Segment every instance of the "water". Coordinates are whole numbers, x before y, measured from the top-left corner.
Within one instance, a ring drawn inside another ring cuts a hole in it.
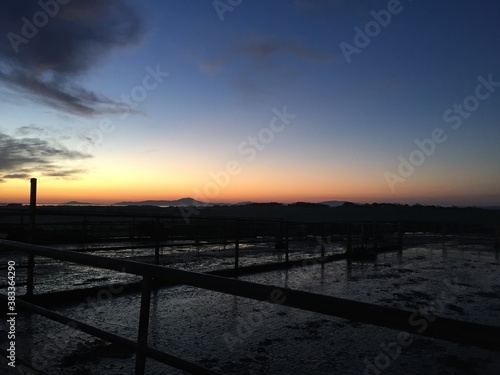
[[[108,284],[125,283],[140,281],[140,277],[92,267],[83,266],[69,262],[61,261],[36,256],[35,279],[35,294],[59,291],[89,288]],[[175,247],[166,245],[160,248],[160,264],[186,270],[203,272],[235,268],[234,244],[222,245],[208,245],[204,244],[199,248],[193,245],[180,246],[174,242]],[[131,248],[141,243],[115,242],[111,244],[97,244],[56,245],[52,247],[64,250],[79,251],[84,250],[86,254],[150,263],[154,262],[154,248],[147,243],[143,243],[144,248]],[[269,243],[263,242],[248,244],[239,244],[239,266],[242,267],[266,263],[281,262],[285,260],[285,254],[281,251],[276,251],[269,247]],[[290,260],[315,257],[320,255],[320,248],[316,240],[291,242],[289,247]],[[19,295],[25,292],[26,269],[27,257],[15,253],[5,258],[15,260],[17,264]],[[345,250],[338,244],[327,244],[326,251],[330,254],[338,254]],[[5,291],[6,283],[0,284],[0,290]],[[118,248],[122,249],[109,250],[109,247]]]
[[[500,370],[500,360],[498,353],[414,335],[409,344],[388,356],[383,348],[395,348],[400,332],[393,330],[232,296],[185,286],[157,290],[152,299],[149,341],[151,346],[199,363],[224,373],[239,374],[336,374],[390,373],[497,374]],[[407,248],[400,257],[397,253],[380,254],[376,262],[348,262],[344,261],[244,276],[239,279],[313,292],[414,311],[430,312],[439,300],[443,306],[442,316],[496,326],[500,326],[500,271],[498,254],[485,245],[432,244]],[[133,373],[134,357],[100,341],[38,316],[19,316],[19,356],[30,354],[46,372],[57,374],[118,374]],[[137,336],[140,295],[122,296],[113,289],[100,302],[89,300],[56,310],[76,319],[134,340]],[[38,288],[48,290],[110,284],[127,281],[118,274],[47,261],[36,277]],[[215,247],[197,254],[196,248],[179,249],[164,257],[179,260],[178,266],[186,269],[209,270],[233,265],[232,250]],[[257,244],[242,249],[242,262],[279,260],[283,256]],[[175,374],[180,372],[148,359],[148,374]],[[151,255],[150,249],[127,254],[138,259]],[[317,255],[317,246],[310,244],[306,247],[310,256]],[[305,245],[296,244],[292,256],[298,256],[298,248]],[[124,254],[118,251],[107,256],[119,256]],[[333,247],[329,251],[339,250]]]

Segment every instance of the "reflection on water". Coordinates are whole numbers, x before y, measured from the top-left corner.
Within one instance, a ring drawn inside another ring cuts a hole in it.
[[[129,283],[140,281],[139,277],[101,269],[74,264],[70,262],[63,262],[41,257],[36,257],[35,278],[35,293],[39,293],[87,288],[111,284]],[[201,249],[196,246],[163,246],[160,250],[160,263],[166,266],[183,269],[203,272],[223,269],[234,268],[235,257],[234,250],[231,246],[212,245],[205,245]],[[88,244],[85,249],[82,245],[59,245],[55,248],[76,251],[84,251],[88,254],[150,263],[154,263],[154,247],[136,248],[126,248],[132,244],[127,242],[120,242],[107,245],[108,249],[101,244]],[[266,263],[283,262],[285,259],[283,251],[278,251],[269,247],[269,243],[260,243],[246,244],[239,244],[239,267]],[[320,250],[315,241],[295,242],[289,246],[290,260],[315,257],[319,256]],[[16,254],[19,265],[19,293],[24,293],[26,274],[26,258]],[[340,253],[344,251],[341,246],[329,246],[330,254]],[[137,246],[137,242],[132,245]]]
[[[287,374],[291,372],[299,374],[363,373],[364,365],[363,358],[374,358],[380,351],[380,343],[390,343],[397,333],[391,330],[228,295],[182,286],[154,291],[152,296],[149,344],[157,348],[198,362],[226,373],[250,374],[259,373]],[[446,287],[445,280],[452,284],[456,299],[445,304],[442,316],[496,326],[500,320],[500,273],[498,252],[483,246],[453,246],[437,244],[410,248],[401,252],[379,254],[375,262],[350,261],[346,260],[239,277],[243,280],[308,291],[415,311],[427,308]],[[500,360],[495,353],[448,343],[444,341],[416,337],[414,342],[391,367],[388,373],[434,373],[453,374],[461,371],[460,362],[481,361],[481,374],[496,373],[500,365]],[[138,295],[119,296],[94,304],[85,304],[57,309],[72,317],[131,339],[136,340],[140,301]],[[60,373],[77,373],[78,369],[87,368],[90,373],[133,373],[133,357],[124,355],[120,357],[95,352],[96,340],[79,332],[65,348],[58,348],[58,355],[48,362],[52,369],[73,353],[89,351],[96,358],[83,358],[81,363],[62,369]],[[60,264],[40,259],[35,281],[48,290],[61,287],[61,275],[75,285],[102,285],[119,279],[122,275],[69,264]],[[22,316],[19,321],[21,352],[41,353],[44,345],[53,344],[62,326],[37,316]],[[186,256],[181,266],[217,268],[230,263],[233,255],[222,250],[220,259],[209,259],[208,253],[200,252],[196,262]],[[246,248],[249,257],[261,262],[277,259],[280,255],[262,251],[256,246]],[[151,360],[148,373],[177,373],[166,369]]]

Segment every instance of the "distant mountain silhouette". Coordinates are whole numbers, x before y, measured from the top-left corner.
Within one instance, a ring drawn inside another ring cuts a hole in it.
[[[335,207],[342,206],[342,205],[347,202],[341,201],[337,201],[334,200],[330,201],[318,202],[321,204],[327,205],[331,207]]]
[[[281,206],[286,206],[287,204],[276,202],[256,202],[248,201],[231,204],[232,203],[221,203],[203,202],[189,197],[176,200],[156,200],[134,201],[127,201],[119,202],[112,204],[115,206],[167,206],[175,207],[184,206],[197,206],[201,207],[216,206],[249,206],[253,205],[258,206],[263,205],[268,206],[272,205]],[[304,202],[297,202],[288,204],[294,206],[296,205],[301,206],[320,206],[339,207],[349,202],[339,201],[327,201],[325,202],[316,203]],[[85,204],[87,203],[73,202],[75,201],[66,203],[67,204]]]
[[[84,202],[74,201],[68,201],[70,202],[62,203],[62,205],[93,205],[93,203]]]
[[[183,198],[176,200],[155,200],[135,201],[129,201],[119,202],[112,205],[129,206],[170,206],[174,207],[183,206],[207,206],[222,205],[226,205],[226,203],[212,203],[202,202],[195,199],[187,197],[188,198]]]

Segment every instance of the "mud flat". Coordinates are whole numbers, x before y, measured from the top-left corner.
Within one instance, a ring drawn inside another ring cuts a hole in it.
[[[254,374],[258,373],[287,374],[330,374],[334,373],[357,374],[382,372],[416,374],[427,373],[456,374],[497,374],[500,369],[498,352],[461,345],[417,335],[405,336],[398,331],[252,300],[184,286],[177,286],[156,291],[152,300],[149,344],[156,348],[196,362],[223,373]],[[396,253],[379,254],[376,262],[336,262],[244,276],[240,279],[399,308],[416,312],[415,325],[432,324],[433,313],[450,318],[496,326],[500,320],[500,262],[495,252],[483,246],[428,246],[405,249],[402,257]],[[19,316],[18,324],[20,356],[31,357],[49,374],[116,374],[133,373],[134,357],[131,353],[38,316]],[[84,302],[56,310],[79,320],[134,340],[137,336],[140,297],[137,293],[122,296],[118,294],[98,303]],[[175,374],[181,372],[148,359],[147,374]]]

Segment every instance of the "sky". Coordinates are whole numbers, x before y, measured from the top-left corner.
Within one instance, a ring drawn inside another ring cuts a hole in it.
[[[351,0],[172,0],[168,1],[80,0],[1,1],[0,17],[0,202],[29,202],[30,178],[38,178],[38,203],[63,203],[71,200],[104,204],[124,201],[167,200],[191,197],[206,202],[277,201],[282,202],[339,200],[343,201],[449,205],[500,205],[500,25],[500,1]]]

